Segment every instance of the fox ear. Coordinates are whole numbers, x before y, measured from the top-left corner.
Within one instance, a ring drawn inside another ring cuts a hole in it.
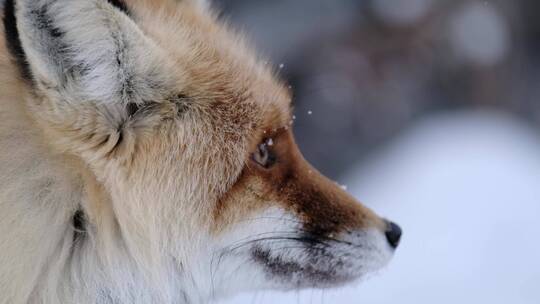
[[[41,89],[51,91],[70,100],[90,100],[105,104],[113,102],[132,103],[141,103],[145,100],[151,100],[156,91],[165,81],[161,67],[164,61],[159,48],[149,39],[142,32],[129,16],[129,9],[122,0],[7,0],[15,2],[14,10],[21,48],[28,64],[27,73],[34,85]]]

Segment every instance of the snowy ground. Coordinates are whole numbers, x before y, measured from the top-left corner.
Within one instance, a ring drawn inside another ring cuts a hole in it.
[[[379,274],[359,285],[338,290],[316,291],[311,290],[286,294],[271,292],[243,295],[223,303],[233,304],[342,303],[396,304],[443,303],[540,304],[540,135],[510,117],[495,113],[472,112],[443,115],[430,118],[403,132],[402,136],[375,153],[373,157],[355,168],[346,180],[340,182],[347,184],[352,193],[381,214],[398,222],[404,228],[404,238],[391,265]]]

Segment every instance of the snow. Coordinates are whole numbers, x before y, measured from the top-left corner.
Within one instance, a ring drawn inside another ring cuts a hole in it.
[[[238,304],[249,303],[265,304],[310,303],[367,303],[371,304],[388,303],[452,303],[527,304],[540,303],[540,209],[540,136],[532,128],[504,114],[489,112],[461,112],[430,117],[407,130],[393,142],[375,152],[372,157],[356,166],[345,179],[351,192],[379,213],[400,224],[404,231],[403,239],[391,264],[382,272],[362,283],[336,290],[317,291],[311,290],[293,293],[261,292],[241,296],[222,303]]]

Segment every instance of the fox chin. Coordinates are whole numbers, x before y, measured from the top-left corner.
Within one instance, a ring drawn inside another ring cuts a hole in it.
[[[267,289],[282,290],[335,287],[351,282],[387,265],[400,241],[401,229],[397,225],[376,215],[308,164],[299,151],[292,134],[291,94],[275,72],[254,54],[241,37],[218,18],[206,1],[184,0],[3,0],[0,54],[0,303],[62,303],[93,304],[204,303],[243,291]]]

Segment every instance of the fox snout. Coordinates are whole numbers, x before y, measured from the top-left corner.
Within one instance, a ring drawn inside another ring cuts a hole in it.
[[[228,230],[226,240],[222,255],[240,256],[242,261],[249,260],[256,266],[262,268],[262,276],[280,286],[307,287],[329,287],[339,285],[361,277],[368,273],[379,269],[389,261],[400,241],[402,232],[398,225],[380,217],[360,203],[337,184],[321,174],[304,159],[295,143],[291,131],[273,134],[270,147],[257,147],[253,163],[248,164],[238,181],[219,203],[216,215],[217,230]]]
[[[289,207],[303,219],[305,231],[313,236],[328,237],[337,237],[341,234],[351,234],[357,231],[372,229],[384,234],[389,245],[392,249],[396,249],[401,239],[402,231],[398,224],[385,219],[381,218],[368,208],[364,206],[339,186],[314,169],[300,154],[293,157],[298,160],[298,165],[293,169],[296,173],[291,177],[287,186],[282,188],[285,202],[290,203]],[[294,152],[299,154],[298,149]]]

